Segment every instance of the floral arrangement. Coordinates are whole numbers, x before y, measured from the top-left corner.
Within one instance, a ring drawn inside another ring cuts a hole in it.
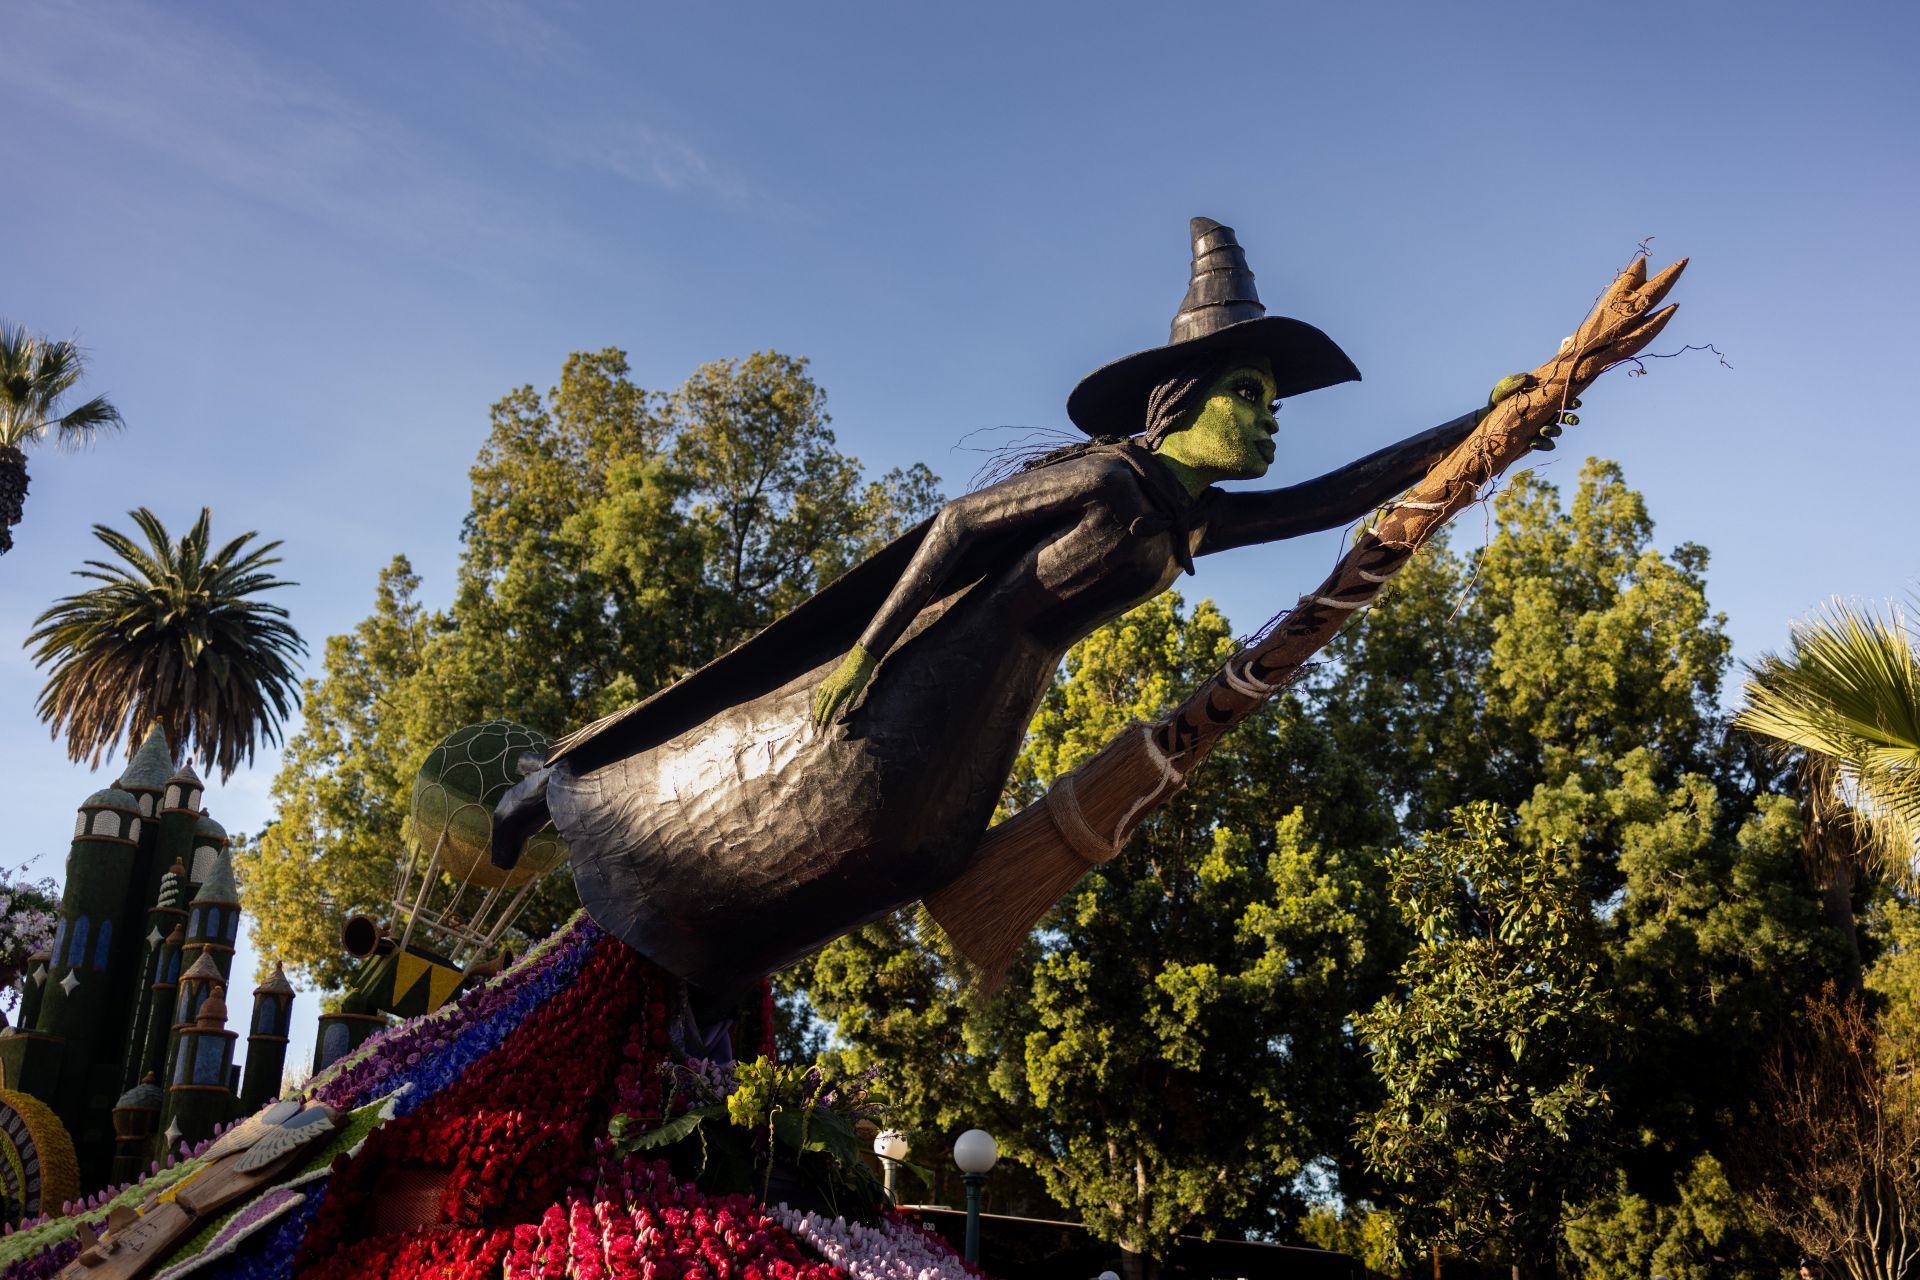
[[[886,1203],[884,1189],[860,1161],[855,1124],[879,1118],[885,1101],[875,1089],[876,1072],[869,1071],[849,1082],[833,1082],[817,1067],[780,1064],[763,1055],[749,1062],[715,1063],[699,1060],[662,1064],[669,1086],[657,1114],[645,1108],[615,1115],[610,1128],[616,1149],[625,1152],[657,1151],[706,1191],[750,1192],[771,1203],[776,1171],[782,1175],[781,1189],[799,1191],[837,1213],[876,1219]]]
[[[895,1213],[887,1213],[877,1225],[868,1225],[836,1217],[830,1220],[818,1214],[779,1205],[769,1211],[774,1220],[845,1272],[849,1280],[965,1280],[985,1274],[956,1257],[940,1238]]]
[[[12,871],[0,870],[0,1010],[17,1007],[20,992],[15,985],[26,971],[30,958],[34,952],[51,946],[58,922],[60,899],[52,880],[30,881],[23,879],[27,868],[25,863]]]
[[[198,1238],[220,1244],[195,1259],[172,1258],[165,1274],[208,1280],[321,1280],[374,1275],[391,1280],[534,1280],[954,1280],[973,1275],[941,1242],[885,1209],[875,1181],[856,1158],[852,1126],[880,1105],[871,1078],[831,1083],[818,1070],[773,1063],[768,996],[762,991],[735,1031],[762,1054],[743,1064],[685,1059],[675,1050],[679,997],[672,979],[580,915],[506,973],[428,1016],[393,1027],[309,1083],[308,1096],[372,1119],[315,1157],[310,1178],[234,1207]],[[0,1256],[0,1280],[46,1280],[78,1253],[71,1219],[56,1219]],[[779,1175],[799,1169],[846,1208],[832,1217],[779,1203]],[[115,1196],[112,1203],[138,1203],[189,1167],[178,1163]],[[738,1167],[701,1157],[703,1131],[707,1151],[731,1146]]]

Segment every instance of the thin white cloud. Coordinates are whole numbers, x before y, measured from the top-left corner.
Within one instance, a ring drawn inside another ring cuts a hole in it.
[[[499,165],[534,158],[559,159],[598,167],[670,192],[700,186],[731,195],[698,151],[645,125],[631,124],[592,140],[577,130],[531,126],[525,114],[512,142],[530,156],[456,155],[400,119],[308,72],[295,73],[257,49],[182,16],[191,11],[130,6],[40,5],[12,10],[7,40],[0,42],[0,102],[10,98],[40,119],[61,122],[69,137],[89,131],[141,158],[157,157],[190,169],[211,184],[340,229],[371,235],[446,262],[462,262],[498,243],[580,245],[572,220],[533,184],[516,183]],[[567,34],[506,0],[494,0],[476,10],[494,41],[523,53],[552,54],[566,49]]]

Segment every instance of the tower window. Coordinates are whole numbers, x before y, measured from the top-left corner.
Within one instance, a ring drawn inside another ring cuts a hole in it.
[[[189,938],[200,936],[200,928],[201,908],[195,907],[190,910],[190,914],[187,932]]]
[[[166,982],[171,983],[177,982],[180,969],[181,954],[176,951],[168,958]]]
[[[216,851],[212,846],[201,846],[195,849],[189,879],[196,884],[203,883],[212,872]]]
[[[237,940],[237,933],[240,917],[240,913],[236,910],[229,915],[226,938],[229,944],[234,944]]]
[[[84,810],[77,815],[74,834],[78,837],[85,835],[87,832],[86,826],[87,818]]]
[[[75,920],[66,962],[70,966],[77,967],[84,966],[89,938],[89,921],[84,915]]]
[[[182,789],[176,784],[171,784],[166,788],[165,807],[170,810],[178,808]]]
[[[205,936],[216,938],[220,936],[221,926],[221,908],[216,906],[207,909],[205,928]]]
[[[224,1036],[204,1035],[197,1038],[193,1075],[194,1084],[221,1085],[226,1083],[225,1060],[226,1041]]]
[[[129,827],[128,838],[137,842],[140,835],[140,821],[137,817],[130,820]]]
[[[120,822],[120,815],[116,812],[108,810],[103,810],[96,813],[92,830],[93,834],[114,837],[118,837],[121,829]]]
[[[151,816],[153,805],[153,796],[148,793],[144,793],[139,796],[139,810],[143,816]]]
[[[323,1065],[330,1065],[348,1052],[349,1030],[346,1024],[341,1022],[333,1022],[326,1027],[322,1037],[322,1051]]]
[[[110,954],[112,933],[112,919],[104,919],[95,945],[93,967],[97,969],[107,969]]]

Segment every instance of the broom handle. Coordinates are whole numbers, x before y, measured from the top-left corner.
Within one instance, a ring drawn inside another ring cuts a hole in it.
[[[1685,268],[1685,258],[1648,280],[1644,258],[1636,258],[1614,281],[1582,325],[1554,358],[1532,372],[1533,384],[1496,405],[1473,431],[1407,494],[1383,510],[1320,586],[1194,690],[1170,715],[1148,728],[1153,742],[1172,772],[1183,777],[1207,756],[1224,733],[1259,708],[1274,692],[1288,684],[1354,613],[1374,599],[1386,581],[1458,511],[1475,501],[1483,486],[1529,452],[1536,435],[1604,371],[1645,349],[1678,308],[1654,310]],[[1177,785],[1136,809],[1117,833],[1120,843]]]

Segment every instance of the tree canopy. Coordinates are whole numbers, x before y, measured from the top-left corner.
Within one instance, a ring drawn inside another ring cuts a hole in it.
[[[252,757],[258,739],[279,742],[279,725],[297,703],[293,660],[307,649],[282,607],[257,598],[262,592],[295,585],[272,576],[279,541],[249,546],[258,534],[249,531],[214,549],[208,511],[176,541],[152,512],[141,507],[130,514],[146,541],[145,547],[105,525],[94,525],[94,534],[119,560],[90,560],[74,574],[101,584],[60,600],[39,616],[28,640],[37,666],[52,666],[36,708],[56,737],[65,731],[70,759],[97,764],[125,739],[131,748],[157,723],[181,759],[195,751],[224,777]]]
[[[414,775],[428,752],[453,729],[484,719],[505,717],[554,736],[645,696],[731,646],[937,507],[936,479],[922,466],[863,480],[859,462],[836,449],[824,397],[800,359],[769,352],[703,365],[671,394],[636,386],[624,353],[610,348],[571,355],[547,393],[521,386],[493,405],[489,432],[470,473],[472,493],[451,604],[432,609],[409,562],[400,556],[380,575],[373,612],[350,633],[327,640],[322,675],[306,684],[307,724],[290,742],[274,786],[276,820],[239,860],[260,923],[255,935],[268,964],[280,959],[326,987],[341,986],[351,965],[338,942],[340,923],[355,910],[381,913],[405,848],[404,818]],[[544,881],[524,921],[535,936],[576,906],[567,876]]]

